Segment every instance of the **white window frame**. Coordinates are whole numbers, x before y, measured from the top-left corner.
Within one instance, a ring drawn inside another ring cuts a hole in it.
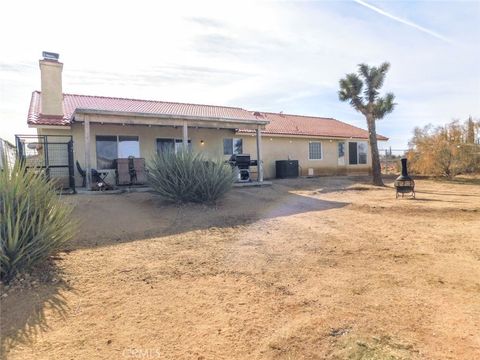
[[[369,153],[368,142],[366,141],[358,141],[357,144],[357,165],[367,165],[368,163],[368,151]],[[360,163],[360,156],[359,145],[361,144],[365,144],[366,148],[365,153],[365,163]]]
[[[181,138],[155,138],[155,151],[157,154],[158,150],[158,141],[159,139],[164,140],[171,140],[173,143],[173,151],[176,155],[182,148],[183,150],[183,139]],[[188,139],[188,150],[192,152],[193,147],[191,139]]]
[[[95,152],[96,164],[96,168],[100,170],[111,170],[114,168],[100,168],[98,162],[97,136],[98,137],[115,137],[116,139],[116,158],[120,158],[120,137],[136,137],[138,140],[138,156],[140,159],[141,155],[140,136],[138,135],[114,135],[96,134],[95,137]]]
[[[349,157],[348,165],[351,166],[363,166],[368,165],[369,153],[369,143],[368,141],[364,141],[361,140],[357,141],[351,141],[348,143],[356,143],[356,147],[357,149],[356,154],[357,156],[355,165],[350,163],[350,159]],[[365,152],[366,158],[366,162],[364,163],[360,163],[360,158],[359,145],[361,144],[365,144],[366,146],[366,154]],[[348,150],[349,155],[350,157],[349,148]]]
[[[224,138],[222,144],[223,149],[222,149],[224,156],[230,156],[234,154],[236,155],[244,153],[243,152],[244,148],[243,138],[233,137],[232,138]],[[228,140],[232,139],[232,143],[231,154],[225,154],[224,142],[228,139]],[[239,141],[238,140],[242,142],[242,151],[241,153],[237,153],[234,151],[235,147],[235,141]]]
[[[323,160],[323,145],[321,141],[309,141],[308,146],[308,160],[315,161],[319,161]],[[314,143],[319,144],[320,146],[320,158],[311,158],[310,149],[310,145]]]

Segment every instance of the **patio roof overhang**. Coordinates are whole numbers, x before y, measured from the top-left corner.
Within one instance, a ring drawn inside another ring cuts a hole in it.
[[[88,109],[77,108],[72,116],[73,122],[84,122],[88,119],[89,123],[103,123],[129,125],[145,125],[168,126],[183,126],[186,122],[188,127],[222,128],[223,129],[247,129],[252,130],[263,129],[270,122],[266,120],[253,120],[229,118],[180,115],[143,113],[135,112],[122,112],[102,110]]]
[[[219,117],[211,117],[184,115],[180,115],[133,112],[102,110],[83,108],[77,108],[72,115],[70,123],[80,122],[84,124],[84,138],[85,144],[90,144],[90,124],[95,123],[129,125],[171,126],[183,128],[183,147],[188,150],[188,127],[230,129],[236,130],[241,129],[255,130],[256,136],[258,171],[258,181],[263,183],[262,145],[261,147],[261,133],[269,122],[268,120],[231,118]],[[86,187],[90,188],[91,181],[90,146],[85,146]]]

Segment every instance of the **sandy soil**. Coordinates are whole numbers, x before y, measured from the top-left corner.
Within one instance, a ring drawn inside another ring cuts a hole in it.
[[[216,207],[167,205],[150,193],[114,195],[84,195],[67,197],[82,225],[80,234],[55,260],[60,281],[39,284],[35,288],[11,291],[1,301],[3,357],[13,359],[376,359],[479,359],[480,353],[480,183],[419,180],[417,184],[417,200],[395,200],[393,187],[374,189],[362,178],[326,177],[275,182],[272,187],[235,189]]]

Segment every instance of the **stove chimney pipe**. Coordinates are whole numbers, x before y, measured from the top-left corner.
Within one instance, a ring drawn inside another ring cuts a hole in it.
[[[407,158],[403,158],[401,159],[402,167],[402,177],[407,178],[409,178],[407,166]]]

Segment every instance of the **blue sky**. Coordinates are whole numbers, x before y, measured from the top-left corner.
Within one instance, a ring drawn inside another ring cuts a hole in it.
[[[428,123],[443,124],[454,118],[480,117],[480,1],[372,1],[232,2],[84,1],[73,7],[66,1],[18,1],[2,4],[0,61],[0,137],[12,140],[15,133],[33,132],[25,124],[31,91],[39,89],[40,78],[38,60],[43,50],[59,52],[64,65],[63,92],[236,106],[252,110],[292,113],[333,117],[365,128],[364,118],[347,104],[337,101],[338,80],[362,62],[375,65],[388,60],[392,65],[383,89],[396,93],[398,105],[396,110],[378,123],[377,130],[391,139],[388,145],[397,148],[405,148],[415,126],[422,126]]]

